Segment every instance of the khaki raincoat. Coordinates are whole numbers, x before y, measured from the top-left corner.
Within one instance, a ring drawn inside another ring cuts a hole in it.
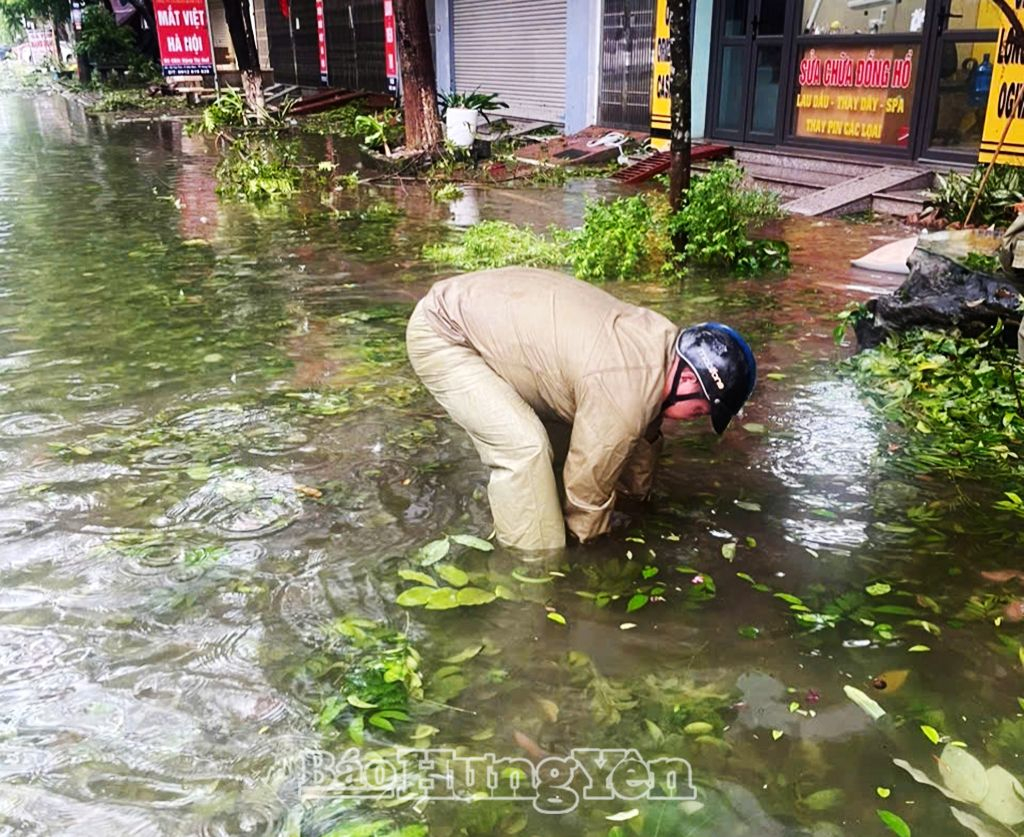
[[[560,273],[528,268],[504,268],[461,275],[436,283],[415,310],[408,328],[408,350],[414,369],[445,409],[471,436],[483,461],[492,468],[489,496],[498,536],[504,543],[526,549],[554,548],[564,544],[563,509],[554,486],[551,447],[542,422],[561,422],[572,426],[568,453],[563,470],[565,523],[582,542],[608,531],[617,490],[640,497],[649,493],[661,440],[659,414],[678,327],[658,313],[620,301],[600,289]]]

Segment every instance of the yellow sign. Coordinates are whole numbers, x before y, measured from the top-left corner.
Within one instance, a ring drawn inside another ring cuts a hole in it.
[[[988,97],[979,159],[982,163],[990,162],[1002,139],[997,162],[1011,165],[1024,166],[1024,44],[1020,44],[1004,17],[999,33],[994,71],[989,67],[990,76],[982,80],[981,84],[987,84],[990,77],[990,89],[983,91],[979,88],[975,93],[980,97],[982,91]],[[1018,2],[1014,13],[1024,22],[1024,14]],[[1015,111],[1012,121],[1009,114]]]
[[[670,54],[670,38],[668,0],[657,0],[655,21],[653,66],[651,100],[651,145],[658,150],[666,150],[670,147],[671,131],[671,94],[670,90],[672,70]]]

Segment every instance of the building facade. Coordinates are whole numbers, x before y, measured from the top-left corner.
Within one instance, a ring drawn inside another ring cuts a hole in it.
[[[994,63],[1000,15],[992,0],[694,0],[692,25],[693,135],[733,143],[842,151],[873,158],[966,161],[977,156]],[[427,0],[439,90],[496,92],[509,106],[508,116],[560,124],[570,133],[589,125],[645,130],[650,124],[655,17],[664,13],[665,0]],[[323,0],[330,86],[384,91],[384,0]],[[314,88],[322,84],[316,18],[317,0],[267,0],[260,22],[268,33],[268,49],[276,80]]]
[[[706,136],[732,142],[826,149],[889,159],[968,161],[977,157],[995,60],[1000,14],[992,0],[715,0],[710,31]]]

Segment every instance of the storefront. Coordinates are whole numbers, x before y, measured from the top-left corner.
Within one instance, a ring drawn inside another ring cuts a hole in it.
[[[731,142],[799,146],[907,159],[970,160],[977,156],[994,61],[1000,13],[991,0],[715,0],[706,135]]]

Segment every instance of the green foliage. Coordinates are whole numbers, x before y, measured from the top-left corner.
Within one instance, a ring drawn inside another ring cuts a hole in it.
[[[404,129],[401,111],[390,108],[375,112],[370,112],[357,104],[351,104],[323,113],[311,115],[302,119],[299,124],[300,129],[308,133],[358,138],[369,148],[384,148],[384,143],[391,147],[397,146],[402,140]]]
[[[856,328],[857,324],[864,320],[872,319],[873,315],[868,311],[867,306],[863,303],[850,302],[836,317],[838,324],[833,331],[833,337],[836,345],[840,345],[844,337],[847,327]]]
[[[553,231],[553,243],[526,228],[520,228],[505,222],[487,221],[468,229],[459,245],[430,245],[423,250],[425,259],[465,269],[480,269],[510,265],[541,266],[570,265],[577,276],[592,281],[616,280],[649,281],[676,271],[680,260],[672,250],[671,230],[683,224],[690,234],[685,256],[692,262],[746,275],[788,269],[788,248],[781,242],[748,239],[747,229],[779,216],[777,200],[767,193],[742,189],[740,182],[743,173],[732,163],[719,167],[694,183],[690,193],[692,203],[673,217],[664,196],[651,193],[587,204],[582,228],[570,231]]]
[[[327,688],[326,696],[320,703],[317,714],[320,727],[345,727],[351,739],[361,745],[366,723],[388,732],[395,732],[395,723],[408,721],[410,700],[423,698],[423,684],[420,672],[420,655],[403,634],[368,620],[349,617],[336,620],[328,630],[328,652],[306,666],[318,681]]]
[[[423,250],[423,258],[432,262],[451,265],[463,270],[474,270],[512,265],[535,266],[559,266],[565,264],[565,257],[561,247],[529,229],[520,227],[504,221],[484,221],[467,229],[459,243],[427,245]]]
[[[1001,273],[1001,266],[998,258],[994,255],[972,251],[962,260],[962,264],[969,270],[992,275]]]
[[[387,139],[386,124],[380,119],[371,115],[360,115],[355,117],[355,129],[362,139],[362,144],[371,149],[383,149],[386,153],[390,153]]]
[[[884,416],[911,431],[906,453],[912,467],[923,472],[934,470],[977,476],[985,471],[1010,472],[1024,476],[1020,458],[1024,448],[1024,415],[1017,377],[1019,363],[1015,351],[1003,344],[999,326],[976,340],[954,333],[918,330],[895,336],[876,349],[863,352],[846,361],[848,368]]]
[[[688,265],[698,265],[722,269],[737,275],[745,276],[786,271],[789,267],[788,246],[782,241],[752,240],[747,232],[781,216],[777,196],[769,192],[743,188],[743,171],[732,160],[715,166],[704,175],[696,177],[690,188],[685,205],[670,221],[670,233],[683,230],[688,238],[682,260]]]
[[[578,278],[598,281],[609,280],[642,281],[656,274],[664,262],[670,243],[665,231],[669,211],[667,202],[661,197],[649,195],[638,195],[607,202],[588,202],[582,228],[571,232],[564,239],[567,258]]]
[[[245,102],[239,90],[232,88],[225,88],[214,101],[203,110],[200,120],[187,126],[186,131],[191,134],[215,134],[228,127],[239,127],[246,124]]]
[[[301,119],[299,123],[300,129],[306,132],[321,135],[337,135],[353,137],[357,136],[358,132],[355,127],[355,119],[367,111],[355,104],[350,104],[328,111],[311,115]]]
[[[432,196],[435,201],[449,201],[456,200],[464,196],[464,192],[456,183],[446,183],[432,191]]]
[[[172,107],[184,107],[184,97],[150,97],[147,92],[142,90],[127,89],[125,90],[112,90],[106,91],[98,102],[88,108],[91,113],[107,113],[111,112],[165,110]]]
[[[454,92],[438,94],[438,101],[442,116],[450,108],[464,108],[479,111],[487,120],[487,112],[508,107],[507,103],[499,100],[497,93],[482,94],[477,87],[472,93],[462,93]]]
[[[1006,165],[995,165],[985,185],[971,218],[971,224],[1005,226],[1017,216],[1012,206],[1024,201],[1024,173],[1020,168]],[[934,185],[926,193],[923,214],[933,214],[950,222],[964,222],[972,203],[980,192],[986,166],[979,165],[966,174],[952,171],[945,175],[936,175]]]
[[[22,33],[24,21],[40,20],[64,22],[70,19],[70,0],[0,0],[0,17],[6,22],[8,33]]]
[[[104,5],[90,5],[85,10],[76,46],[77,53],[88,57],[94,64],[102,66],[127,66],[138,53],[133,32],[130,28],[119,26],[110,11]]]
[[[246,202],[261,204],[291,197],[298,188],[301,173],[296,164],[297,150],[295,143],[282,141],[275,138],[250,134],[243,136],[231,144],[216,171],[219,195]]]

